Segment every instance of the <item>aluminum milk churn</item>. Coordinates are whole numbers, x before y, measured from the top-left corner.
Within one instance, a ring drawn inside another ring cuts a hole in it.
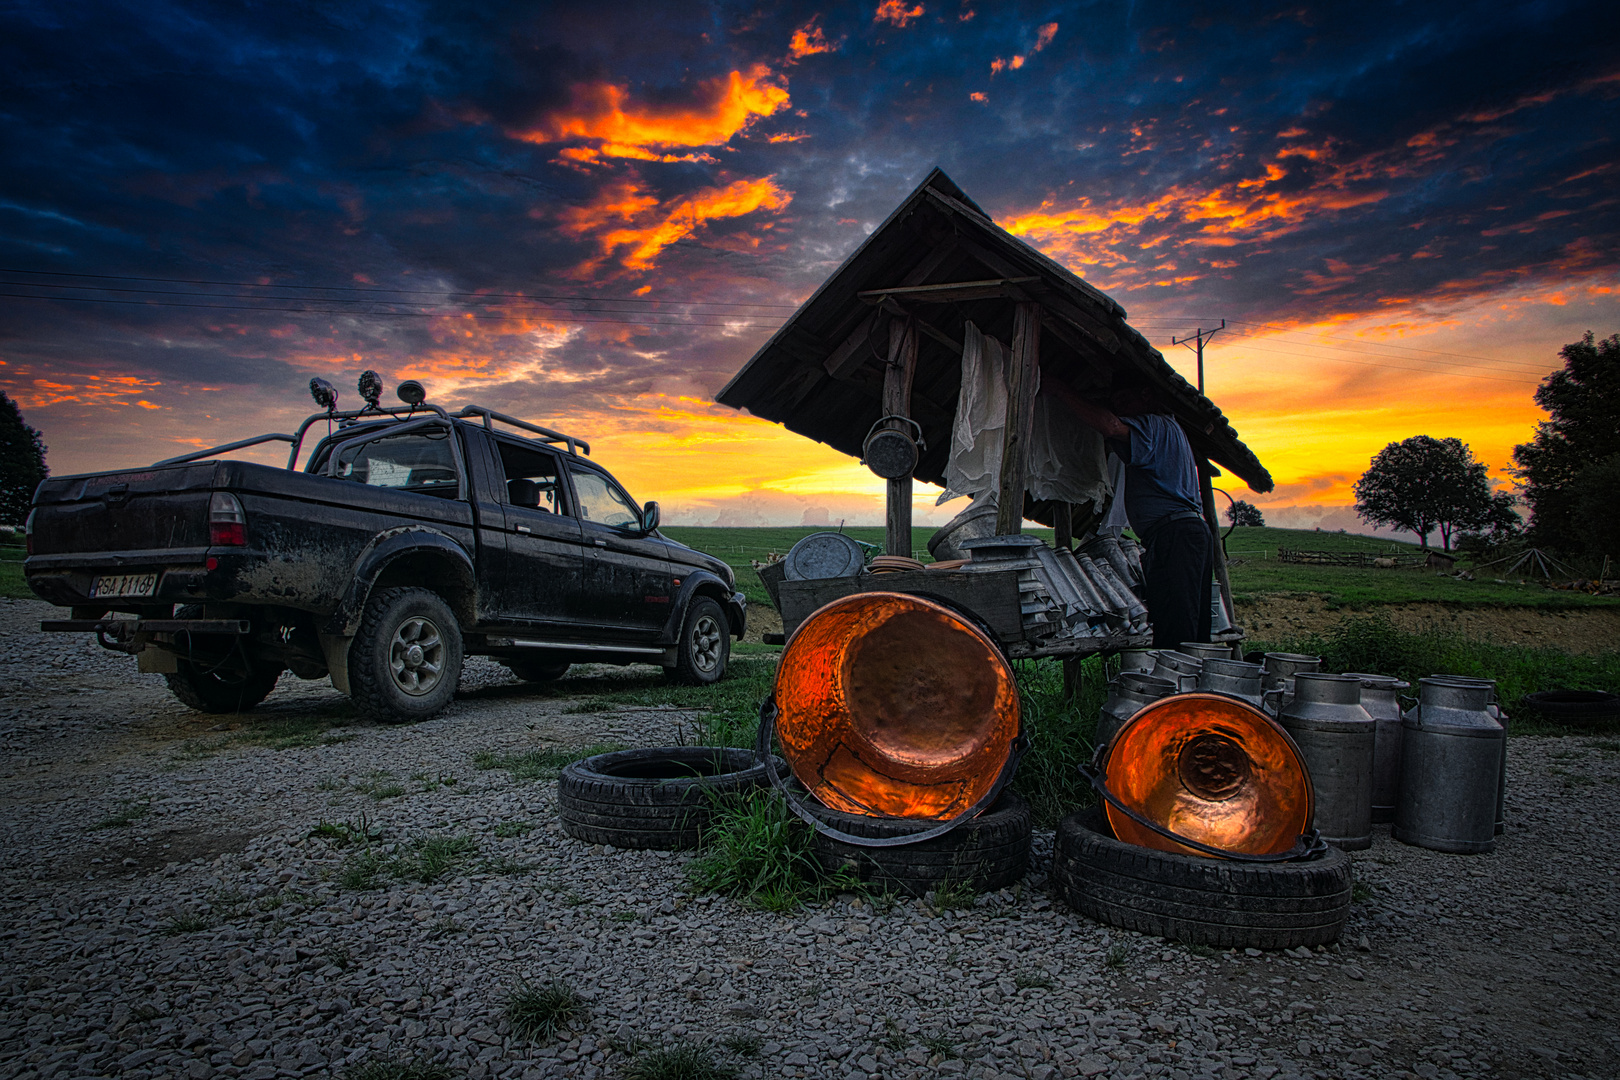
[[[1361,680],[1352,676],[1306,672],[1297,673],[1293,699],[1280,710],[1278,720],[1299,747],[1308,767],[1315,794],[1315,826],[1326,842],[1346,850],[1370,848],[1373,770],[1377,724],[1360,704]]]
[[[1241,698],[1258,708],[1262,706],[1262,682],[1264,670],[1260,665],[1226,659],[1211,659],[1204,660],[1195,688],[1201,691],[1219,692]]]
[[[1372,822],[1386,823],[1394,821],[1400,780],[1402,728],[1402,715],[1398,699],[1399,692],[1409,688],[1410,684],[1390,676],[1368,673],[1346,673],[1361,680],[1361,705],[1374,719],[1376,727],[1373,776]]]
[[[1176,684],[1138,672],[1123,672],[1109,684],[1109,695],[1100,709],[1095,741],[1098,746],[1110,741],[1126,721],[1148,704],[1177,692]]]
[[[1197,677],[1203,662],[1197,658],[1173,650],[1161,649],[1156,656],[1155,665],[1151,673],[1155,677],[1174,683],[1180,691],[1189,691],[1195,689]]]
[[[1482,853],[1494,850],[1496,805],[1505,748],[1505,729],[1488,711],[1490,687],[1481,682],[1465,683],[1442,676],[1420,679],[1420,703],[1403,718],[1402,773],[1393,836],[1403,842],[1445,852]]]
[[[1229,660],[1233,659],[1233,653],[1230,645],[1193,642],[1181,642],[1176,650],[1199,659],[1208,659]]]
[[[1127,649],[1120,652],[1119,656],[1121,672],[1138,672],[1144,674],[1150,673],[1155,663],[1156,655],[1152,650],[1142,649]]]
[[[1320,657],[1298,654],[1274,652],[1264,654],[1264,667],[1267,674],[1264,681],[1264,690],[1269,691],[1280,689],[1285,691],[1279,702],[1279,708],[1287,702],[1294,692],[1294,677],[1298,672],[1318,672],[1322,662]]]
[[[1487,687],[1489,692],[1487,712],[1502,725],[1505,733],[1509,727],[1509,717],[1500,710],[1496,693],[1496,684],[1494,680],[1462,676],[1440,675],[1431,677],[1439,681],[1463,685],[1474,685]],[[1494,827],[1494,835],[1503,835],[1505,831],[1506,743],[1504,735],[1504,749],[1499,772]],[[1421,714],[1421,703],[1414,709]]]

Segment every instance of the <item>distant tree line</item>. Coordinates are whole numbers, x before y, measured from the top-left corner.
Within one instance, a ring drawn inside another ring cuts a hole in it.
[[[35,489],[48,473],[45,463],[45,448],[39,432],[26,424],[15,402],[0,391],[0,526],[18,526],[23,524],[27,516]]]

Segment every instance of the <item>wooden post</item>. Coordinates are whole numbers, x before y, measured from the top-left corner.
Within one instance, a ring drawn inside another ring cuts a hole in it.
[[[885,370],[882,398],[883,415],[909,417],[910,399],[917,358],[917,330],[909,318],[894,317],[890,319],[888,360]],[[913,477],[908,476],[887,480],[886,501],[886,553],[890,555],[912,557],[912,501]]]
[[[1220,538],[1221,530],[1213,493],[1211,469],[1208,461],[1200,462],[1199,472],[1202,478],[1203,490],[1204,516],[1211,531],[1213,548],[1212,557],[1223,607],[1229,622],[1234,629],[1238,628],[1223,545]]]
[[[1020,533],[1027,479],[1028,444],[1032,433],[1034,399],[1038,380],[1041,309],[1037,303],[1020,302],[1015,305],[1014,333],[1007,375],[1008,386],[1007,411],[997,503],[997,535],[1010,535]]]
[[[1054,546],[1061,548],[1073,548],[1072,525],[1072,504],[1058,501],[1055,505],[1054,518]]]

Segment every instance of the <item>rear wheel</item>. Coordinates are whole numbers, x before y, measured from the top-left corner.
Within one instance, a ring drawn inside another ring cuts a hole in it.
[[[503,662],[518,679],[528,682],[549,682],[562,678],[571,667],[570,662],[562,660],[551,660],[537,657],[531,658],[504,660]]]
[[[192,709],[207,713],[226,713],[246,711],[260,703],[271,693],[281,673],[281,667],[247,657],[238,638],[219,635],[190,635],[181,637],[176,646],[184,650],[177,660],[177,671],[165,675],[168,687],[178,700]],[[207,617],[201,606],[185,605],[176,610],[175,618],[198,619]]]
[[[431,590],[412,587],[377,589],[367,601],[359,629],[350,646],[349,677],[352,698],[362,716],[384,722],[401,722],[427,719],[439,713],[452,699],[462,670],[463,648],[459,624],[444,600]]]
[[[719,604],[710,597],[696,597],[689,604],[676,645],[676,663],[665,669],[665,676],[671,681],[688,685],[705,685],[714,683],[723,677],[728,663],[730,642],[729,624]]]

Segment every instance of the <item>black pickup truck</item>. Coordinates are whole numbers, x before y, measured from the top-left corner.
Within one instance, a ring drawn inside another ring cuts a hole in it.
[[[658,663],[676,681],[703,685],[724,676],[732,637],[744,633],[746,603],[727,564],[659,535],[659,504],[634,502],[577,438],[472,405],[453,414],[428,402],[418,382],[400,385],[401,407],[379,406],[381,382],[369,371],[360,384],[366,408],[339,412],[330,383],[311,380],[320,411],[292,434],[264,435],[131,470],[49,478],[38,487],[27,526],[26,579],[40,598],[71,609],[72,619],[43,622],[44,631],[95,632],[104,646],[136,656],[141,672],[162,672],[179,700],[204,712],[236,711],[263,701],[284,669],[303,679],[329,678],[367,717],[397,721],[432,716],[449,703],[466,654],[494,656],[523,680],[555,680],[575,662]],[[293,444],[285,468],[219,457],[229,452],[279,440]],[[296,468],[307,433],[327,430]]]

